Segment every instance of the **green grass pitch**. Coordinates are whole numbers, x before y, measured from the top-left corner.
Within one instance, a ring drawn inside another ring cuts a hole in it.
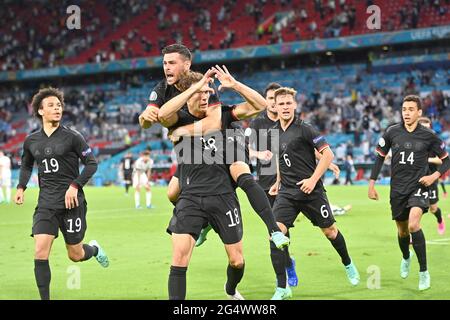
[[[339,258],[329,242],[306,218],[300,216],[295,228],[291,230],[291,253],[296,259],[300,285],[292,290],[295,299],[450,299],[450,230],[443,236],[438,235],[436,229],[436,219],[428,213],[423,217],[422,224],[427,241],[428,264],[431,276],[431,290],[418,292],[418,262],[414,256],[409,278],[404,280],[399,277],[400,252],[397,244],[396,227],[390,217],[388,187],[378,187],[381,199],[378,203],[367,199],[367,188],[360,186],[331,186],[327,188],[330,201],[337,205],[352,204],[353,208],[347,215],[337,217],[338,226],[346,239],[350,254],[361,275],[361,283],[356,287],[351,287],[347,280]],[[68,260],[62,235],[54,242],[50,260],[52,270],[51,299],[167,299],[167,281],[171,257],[171,240],[165,230],[172,213],[172,206],[165,196],[166,188],[153,188],[154,209],[134,210],[134,195],[126,197],[122,188],[117,187],[91,188],[86,188],[88,204],[88,228],[85,240],[97,239],[109,255],[110,268],[102,269],[95,260],[76,264]],[[29,236],[38,189],[28,189],[25,195],[25,204],[21,206],[0,204],[0,253],[0,299],[39,299],[33,272],[33,240]],[[264,224],[253,211],[242,193],[239,193],[244,222],[244,252],[246,264],[245,275],[238,288],[246,299],[270,299],[274,291],[275,277],[270,261],[266,230]],[[218,236],[211,232],[204,245],[194,250],[187,278],[187,299],[225,299],[223,288],[226,276],[227,257]],[[447,216],[450,211],[449,200],[441,198],[441,206],[445,220],[450,228],[450,222]],[[73,288],[74,270],[79,276],[79,289]]]

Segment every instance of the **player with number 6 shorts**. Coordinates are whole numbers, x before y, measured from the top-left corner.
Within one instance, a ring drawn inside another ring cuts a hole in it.
[[[294,222],[301,211],[308,218],[314,226],[319,227],[323,233],[328,239],[339,255],[344,266],[348,279],[352,285],[358,285],[360,278],[359,274],[349,255],[344,237],[337,227],[322,183],[321,178],[332,162],[333,154],[325,138],[310,125],[301,120],[295,113],[297,107],[295,90],[290,88],[282,87],[274,91],[275,104],[277,108],[279,119],[271,130],[279,133],[279,142],[273,149],[274,154],[278,157],[278,173],[276,182],[269,191],[271,195],[277,195],[273,208],[276,220],[284,234],[288,234],[290,228],[294,227]],[[270,247],[272,264],[277,278],[277,288],[271,300],[286,300],[293,296],[291,289],[287,284],[286,273],[286,258],[282,251],[276,250],[271,242]],[[316,151],[321,154],[319,161],[316,165]]]

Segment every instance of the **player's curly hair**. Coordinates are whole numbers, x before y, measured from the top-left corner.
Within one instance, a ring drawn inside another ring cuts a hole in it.
[[[408,95],[404,97],[403,102],[415,102],[419,110],[423,109],[422,108],[422,102],[420,97],[416,95]]]
[[[45,98],[54,96],[58,98],[60,102],[63,110],[65,106],[64,101],[64,95],[62,91],[56,88],[50,87],[47,88],[40,89],[34,96],[33,96],[31,104],[33,112],[35,116],[42,120],[42,116],[38,113],[38,110],[42,108],[42,102]]]
[[[201,73],[193,71],[188,71],[188,72],[182,75],[181,76],[177,84],[178,89],[183,92],[189,88],[194,84],[200,81],[203,77]]]
[[[287,87],[282,87],[280,88],[275,90],[274,94],[274,98],[276,101],[277,97],[277,96],[284,95],[292,95],[294,99],[295,99],[297,92],[295,89]]]

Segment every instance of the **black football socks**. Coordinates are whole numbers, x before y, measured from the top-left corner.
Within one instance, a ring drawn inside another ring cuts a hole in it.
[[[291,268],[292,266],[292,260],[290,256],[289,249],[289,247],[285,247],[283,250],[285,255],[285,258],[286,268]],[[285,236],[289,238],[290,238],[290,235],[289,231],[288,231]]]
[[[420,272],[426,271],[427,269],[426,248],[426,244],[424,234],[422,230],[421,229],[415,232],[411,232],[412,240],[413,247],[415,252],[416,253],[420,268]]]
[[[410,241],[410,237],[409,235],[405,237],[400,237],[398,234],[398,241],[403,257],[403,259],[407,260],[410,256],[409,247]]]
[[[170,271],[168,284],[169,296],[169,300],[185,300],[186,294],[186,279],[187,267],[183,267],[171,266]]]
[[[98,248],[94,246],[91,246],[87,244],[83,244],[84,256],[82,260],[80,261],[85,261],[90,259],[92,257],[97,255],[98,253]]]
[[[227,281],[225,287],[226,293],[229,295],[234,295],[236,292],[236,288],[239,283],[244,275],[245,263],[244,263],[241,268],[238,268],[234,267],[229,264],[227,268]]]
[[[34,260],[35,266],[34,270],[36,282],[41,298],[41,300],[49,300],[50,298],[50,289],[51,273],[48,260],[44,260],[36,259]]]
[[[252,175],[248,173],[244,173],[239,176],[237,180],[238,186],[245,192],[250,203],[252,207],[260,217],[263,221],[267,227],[270,234],[275,231],[281,231],[276,222],[271,208],[270,203],[263,189],[257,184]]]
[[[340,256],[343,264],[346,266],[350,264],[351,260],[347,249],[345,240],[343,236],[339,230],[338,231],[337,235],[335,239],[329,239],[329,240],[337,252]]]
[[[270,241],[270,251],[272,264],[276,275],[277,281],[277,287],[284,288],[286,288],[287,279],[286,272],[286,260],[285,253],[281,250],[278,249],[272,241]]]
[[[442,215],[441,210],[439,207],[436,212],[433,213],[435,216],[437,220],[437,221],[439,224],[442,223]]]

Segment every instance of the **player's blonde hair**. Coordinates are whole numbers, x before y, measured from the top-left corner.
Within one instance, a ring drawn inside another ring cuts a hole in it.
[[[193,71],[188,71],[187,73],[183,74],[177,84],[178,89],[183,92],[189,88],[194,84],[200,81],[203,77],[201,73]]]
[[[297,93],[298,92],[294,89],[289,87],[283,87],[276,89],[274,93],[274,98],[276,102],[277,97],[281,95],[292,95],[294,99],[294,101]]]
[[[430,118],[426,117],[420,117],[419,119],[419,123],[422,124],[427,124],[431,125],[432,124],[432,120],[431,122]]]

